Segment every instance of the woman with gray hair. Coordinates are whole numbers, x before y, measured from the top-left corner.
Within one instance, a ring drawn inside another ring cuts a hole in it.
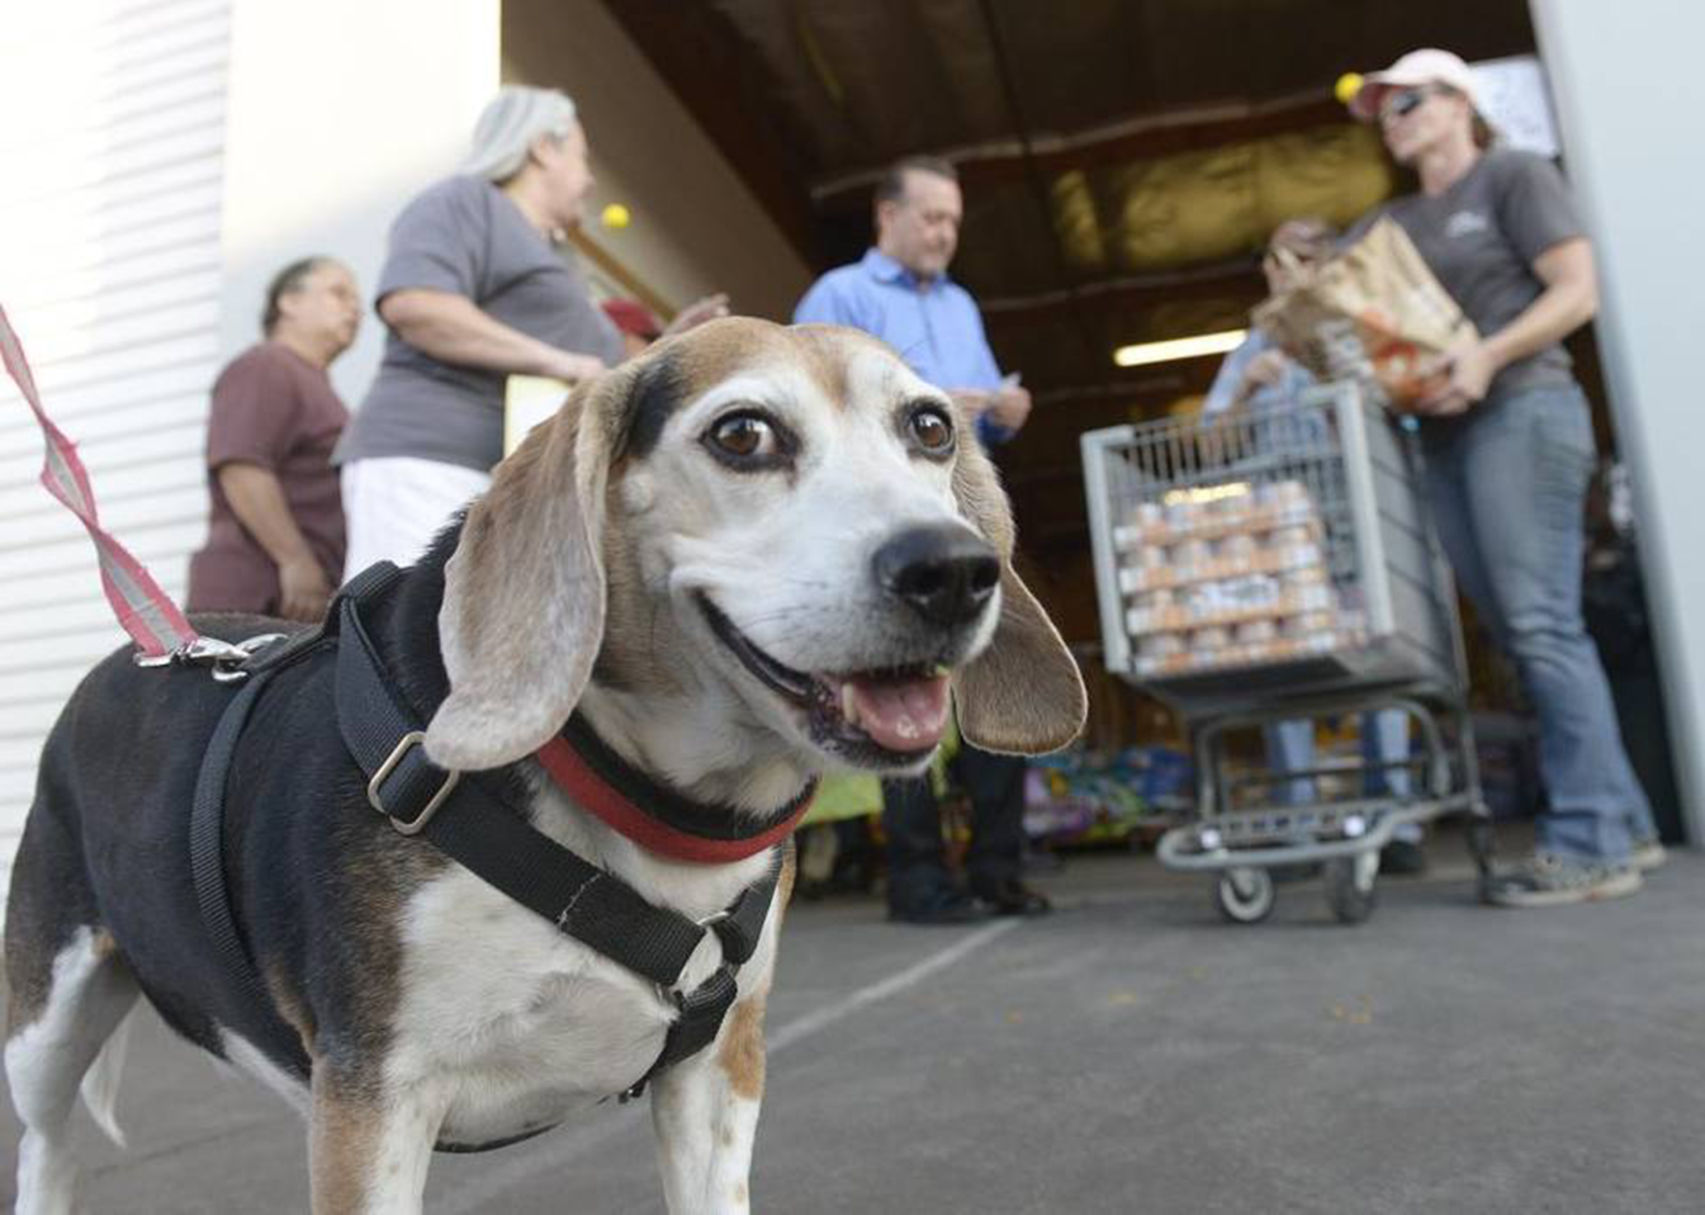
[[[393,225],[375,302],[389,333],[380,369],[337,451],[349,536],[346,578],[378,560],[414,562],[457,510],[488,487],[491,468],[502,458],[504,384],[509,373],[550,376],[575,384],[622,360],[625,347],[615,327],[595,305],[573,253],[561,243],[577,224],[594,179],[588,163],[588,144],[572,100],[559,91],[510,85],[487,105],[476,126],[472,146],[457,175],[431,186],[406,206]],[[666,332],[675,332],[727,312],[720,296],[685,309]]]

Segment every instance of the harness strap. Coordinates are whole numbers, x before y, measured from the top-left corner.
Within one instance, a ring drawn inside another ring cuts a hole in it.
[[[689,918],[650,904],[624,883],[535,830],[488,790],[485,776],[447,772],[428,761],[421,746],[424,736],[386,680],[352,600],[342,606],[337,676],[338,719],[345,743],[369,780],[368,801],[405,835],[420,835],[499,890],[553,923],[564,932],[657,984],[672,987],[707,930]]]
[[[404,836],[420,836],[500,891],[556,925],[558,929],[620,965],[648,979],[673,998],[679,1011],[656,1063],[622,1098],[636,1097],[656,1074],[712,1042],[737,994],[736,972],[754,953],[773,900],[780,870],[775,864],[726,910],[702,923],[649,902],[619,878],[581,858],[534,828],[489,787],[486,774],[445,771],[428,761],[421,746],[424,735],[401,696],[391,684],[358,612],[359,594],[347,594],[339,605],[336,697],[340,730],[351,754],[368,778],[368,800]],[[704,983],[687,994],[677,991],[681,973],[708,930],[717,934],[725,961]]]
[[[675,1064],[699,1052],[715,1040],[727,1012],[738,995],[736,976],[739,967],[753,955],[773,900],[779,876],[779,866],[773,866],[762,881],[747,889],[724,916],[711,922],[723,948],[724,962],[708,979],[690,993],[674,993],[679,1015],[671,1026],[658,1059],[639,1081],[619,1096],[622,1103],[640,1097],[651,1080]]]
[[[224,871],[223,815],[226,781],[236,746],[253,707],[270,680],[270,673],[248,680],[221,716],[200,765],[190,820],[190,862],[194,891],[202,922],[227,973],[236,977],[250,999],[266,1030],[260,1042],[297,1042],[299,1036],[283,1023],[232,914]]]
[[[335,641],[335,634],[321,627],[305,630],[267,646],[252,659],[248,677],[222,714],[208,743],[198,773],[190,818],[189,855],[193,887],[201,919],[219,960],[250,997],[258,1023],[257,1043],[299,1044],[299,1034],[283,1022],[232,912],[224,865],[224,803],[229,772],[237,746],[251,712],[275,674],[311,652]]]

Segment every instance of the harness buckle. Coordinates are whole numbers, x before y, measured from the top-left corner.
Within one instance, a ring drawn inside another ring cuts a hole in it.
[[[449,770],[446,779],[421,812],[411,820],[404,820],[394,815],[382,801],[382,785],[403,761],[411,748],[422,745],[425,738],[425,731],[411,731],[402,737],[387,759],[376,770],[367,787],[367,797],[373,808],[386,817],[394,829],[404,836],[412,836],[421,832],[447,800],[459,782],[461,771]]]

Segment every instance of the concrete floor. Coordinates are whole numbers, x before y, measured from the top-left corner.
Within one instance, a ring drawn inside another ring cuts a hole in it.
[[[1273,920],[1252,929],[1221,924],[1201,879],[1163,873],[1146,857],[1083,855],[1046,880],[1060,907],[1050,918],[948,929],[888,925],[870,900],[795,905],[771,1013],[771,1073],[752,1186],[757,1209],[786,1212],[1700,1212],[1705,1206],[1705,857],[1678,855],[1633,900],[1534,913],[1479,907],[1458,842],[1441,840],[1429,878],[1383,881],[1376,915],[1360,928],[1333,924],[1315,883],[1284,886]],[[92,1168],[85,1192],[93,1212],[286,1212],[306,1209],[304,1136],[298,1118],[254,1082],[221,1075],[151,1020],[134,1044],[119,1110],[131,1147],[106,1146],[83,1117]],[[427,1204],[434,1212],[627,1212],[661,1210],[647,1118],[641,1108],[606,1106],[542,1138],[488,1155],[436,1159]],[[8,1109],[0,1123],[4,1196],[10,1200],[18,1130]]]

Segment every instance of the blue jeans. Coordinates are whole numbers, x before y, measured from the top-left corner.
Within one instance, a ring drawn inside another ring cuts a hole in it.
[[[1500,646],[1512,657],[1539,718],[1541,771],[1549,794],[1549,810],[1537,823],[1539,848],[1571,859],[1625,862],[1632,838],[1657,835],[1649,804],[1624,751],[1605,674],[1581,616],[1584,500],[1596,456],[1588,405],[1578,386],[1534,388],[1482,404],[1453,428],[1425,434],[1426,488],[1437,530],[1461,586]]]
[[[1409,758],[1409,717],[1403,710],[1384,710],[1362,714],[1360,725],[1361,752],[1364,765],[1363,796],[1376,797],[1388,794],[1401,801],[1411,794],[1410,772],[1405,768],[1386,768],[1382,766]],[[1275,723],[1264,730],[1270,767],[1281,773],[1303,771],[1315,767],[1314,723],[1306,718]],[[1317,800],[1313,778],[1299,777],[1280,783],[1274,800],[1287,805],[1306,805]],[[1418,824],[1401,824],[1392,838],[1417,843],[1423,835]]]

